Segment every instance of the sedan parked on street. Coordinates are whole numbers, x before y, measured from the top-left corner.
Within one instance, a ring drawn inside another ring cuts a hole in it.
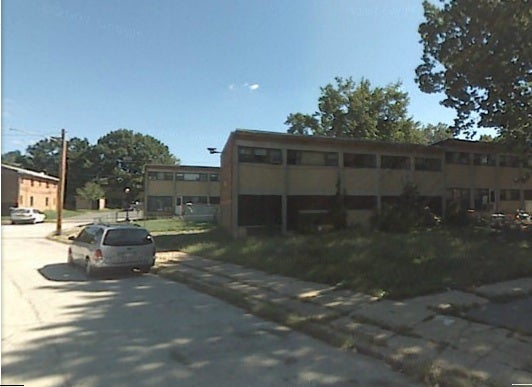
[[[68,251],[68,263],[80,265],[85,268],[87,276],[93,276],[98,271],[108,268],[131,270],[135,269],[145,273],[154,265],[156,252],[155,243],[151,235],[146,229],[133,224],[91,224],[84,227],[78,235],[69,237],[72,243]]]
[[[46,215],[38,209],[32,208],[13,208],[10,212],[11,224],[30,223],[34,224],[37,223],[41,223],[45,221]]]

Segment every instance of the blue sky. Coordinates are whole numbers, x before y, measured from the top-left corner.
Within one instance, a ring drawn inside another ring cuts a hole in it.
[[[230,132],[238,128],[286,132],[285,120],[290,112],[314,113],[321,86],[334,82],[334,77],[368,78],[374,87],[401,81],[411,100],[408,114],[421,123],[452,123],[455,112],[438,105],[442,96],[421,93],[414,81],[414,71],[420,60],[422,48],[416,28],[423,19],[421,0],[152,0],[2,0],[2,152],[18,149],[22,151],[45,136],[58,135],[64,127],[68,137],[88,138],[93,145],[99,137],[119,128],[126,128],[158,138],[186,165],[219,165],[218,155],[210,155],[205,147],[223,147]]]

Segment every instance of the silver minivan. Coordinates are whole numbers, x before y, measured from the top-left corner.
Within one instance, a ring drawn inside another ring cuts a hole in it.
[[[93,276],[98,271],[105,268],[121,268],[130,270],[135,269],[145,273],[154,265],[156,252],[155,243],[151,235],[146,229],[133,224],[91,224],[83,227],[78,235],[69,237],[72,243],[68,250],[68,263],[82,265],[85,269],[87,276]]]

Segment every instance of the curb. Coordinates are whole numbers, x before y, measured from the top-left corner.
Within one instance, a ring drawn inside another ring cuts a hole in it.
[[[191,275],[180,272],[176,265],[155,268],[152,272],[167,279],[183,283],[192,288],[220,299],[245,310],[257,316],[289,327],[338,348],[368,356],[384,361],[394,370],[401,372],[426,385],[435,386],[494,386],[498,385],[495,381],[478,374],[464,367],[439,361],[436,357],[442,351],[441,344],[425,340],[431,352],[427,358],[426,353],[418,354],[414,352],[397,353],[396,349],[384,343],[374,339],[370,334],[350,331],[337,325],[328,324],[329,319],[317,320],[303,316],[274,302],[261,300],[254,297],[218,284],[214,284]],[[376,328],[391,335],[398,341],[415,339],[415,337],[406,336],[366,323],[359,323],[371,328]]]

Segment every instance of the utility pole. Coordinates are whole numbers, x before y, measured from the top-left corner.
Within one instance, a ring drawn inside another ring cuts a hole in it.
[[[61,235],[62,229],[63,198],[64,198],[65,187],[66,173],[66,164],[67,148],[67,144],[65,136],[65,129],[61,129],[61,159],[59,169],[59,180],[57,192],[57,216],[56,231],[56,235]]]

